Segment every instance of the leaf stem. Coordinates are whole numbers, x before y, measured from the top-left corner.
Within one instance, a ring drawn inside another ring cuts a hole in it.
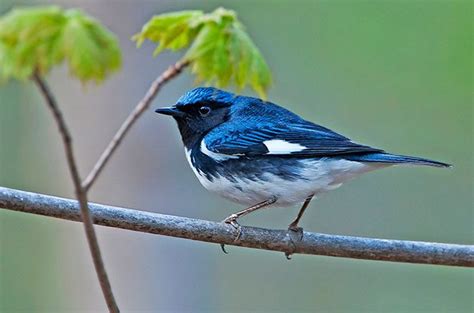
[[[163,85],[181,73],[184,68],[190,64],[190,62],[186,60],[180,61],[170,66],[160,75],[153,82],[145,95],[125,120],[104,151],[87,177],[82,183],[82,188],[87,192],[94,183],[109,160],[114,152],[120,144],[127,133],[140,116],[146,111]]]
[[[87,194],[87,190],[81,186],[81,179],[78,171],[77,164],[74,154],[72,143],[72,138],[61,111],[58,106],[56,100],[47,84],[42,78],[38,72],[33,73],[33,79],[39,89],[52,113],[58,127],[63,143],[69,169],[75,189],[75,194],[79,204],[85,231],[90,251],[94,265],[109,311],[115,313],[119,312],[104,265],[99,246],[88,204]]]

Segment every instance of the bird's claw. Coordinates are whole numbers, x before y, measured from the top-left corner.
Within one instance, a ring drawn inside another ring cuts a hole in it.
[[[237,222],[238,216],[237,214],[232,214],[223,220],[224,223],[232,225],[234,228],[239,229],[241,227],[239,223]]]
[[[296,248],[296,244],[302,240],[303,236],[303,228],[299,227],[296,225],[290,224],[288,228],[289,246],[289,251],[285,252],[285,257],[286,255],[287,260],[291,260],[291,255],[295,252]]]
[[[224,252],[222,253],[228,254],[228,253],[225,248],[225,244],[220,244],[221,248],[221,250]]]
[[[242,229],[240,224],[237,222],[238,216],[237,214],[233,214],[229,216],[222,221],[223,222],[232,226],[237,230],[237,234],[235,238],[234,237],[234,242],[237,242],[240,238],[242,233]],[[229,254],[228,253],[225,248],[225,245],[223,244],[220,245],[222,250],[225,254]]]
[[[302,239],[303,233],[303,228],[296,225],[289,224],[288,231],[294,233],[292,234],[297,234],[299,237],[298,241],[300,241]]]

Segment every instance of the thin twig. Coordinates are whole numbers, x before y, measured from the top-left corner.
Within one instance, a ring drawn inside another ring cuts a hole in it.
[[[469,267],[474,267],[474,246],[453,244],[379,239],[333,235],[304,232],[301,238],[293,238],[287,230],[274,230],[251,227],[242,227],[242,233],[239,241],[234,241],[236,233],[234,228],[227,224],[140,211],[90,203],[91,213],[96,224],[110,227],[183,238],[207,242],[291,253],[311,254],[338,257],[385,261]],[[75,221],[81,221],[77,201],[0,187],[0,208]]]
[[[159,76],[154,81],[143,98],[134,109],[123,123],[113,138],[100,157],[91,171],[82,184],[84,190],[88,191],[97,178],[110,158],[121,142],[126,134],[137,120],[147,109],[150,105],[160,89],[164,84],[181,73],[184,68],[189,65],[189,61],[180,61],[171,66]]]
[[[69,169],[73,182],[75,190],[75,194],[80,204],[80,210],[87,239],[95,268],[102,290],[105,299],[110,312],[118,313],[119,309],[116,303],[107,274],[105,269],[93,223],[88,205],[87,192],[81,185],[81,180],[74,155],[71,136],[62,114],[52,93],[46,83],[38,73],[34,73],[33,79],[44,97],[47,104],[53,115],[58,127],[63,143]]]

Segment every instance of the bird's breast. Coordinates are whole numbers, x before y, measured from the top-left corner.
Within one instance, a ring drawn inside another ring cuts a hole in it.
[[[344,182],[358,175],[371,169],[369,165],[359,162],[329,158],[309,158],[305,159],[295,158],[286,158],[274,156],[246,157],[214,159],[200,150],[186,150],[186,157],[192,169],[202,185],[207,189],[235,202],[247,205],[252,205],[276,196],[277,200],[276,205],[287,206],[302,202],[309,196],[337,188]]]

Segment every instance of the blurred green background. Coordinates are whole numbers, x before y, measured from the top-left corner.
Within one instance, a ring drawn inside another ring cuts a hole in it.
[[[0,0],[0,14],[17,5],[55,3],[68,7],[80,7],[99,19],[119,36],[124,55],[124,68],[101,86],[83,85],[69,78],[66,67],[53,71],[48,79],[63,109],[72,130],[82,173],[88,171],[123,120],[147,89],[151,81],[179,56],[168,52],[153,60],[151,44],[138,51],[129,39],[154,14],[184,9],[212,10],[221,5],[236,11],[268,61],[275,77],[269,99],[358,141],[397,153],[416,155],[453,163],[455,168],[448,170],[420,167],[392,168],[366,175],[314,201],[302,224],[307,231],[386,238],[473,244],[473,107],[472,2],[466,1],[182,1],[20,1]],[[216,245],[98,227],[98,234],[113,288],[123,312],[473,312],[474,274],[469,269],[296,255],[290,262],[278,253],[229,247],[230,255],[224,255]],[[102,312],[106,311],[80,224],[0,210],[0,312]],[[91,192],[92,201],[170,214],[214,220],[221,220],[239,207],[204,191],[186,163],[178,132],[172,120],[155,115],[151,109],[133,129]],[[32,83],[11,82],[0,86],[0,185],[43,193],[72,197],[72,189],[56,127]],[[295,216],[297,208],[276,209],[252,215],[242,220],[243,224],[282,228]],[[173,104],[180,95],[193,86],[193,77],[187,72],[162,90],[152,107]]]

